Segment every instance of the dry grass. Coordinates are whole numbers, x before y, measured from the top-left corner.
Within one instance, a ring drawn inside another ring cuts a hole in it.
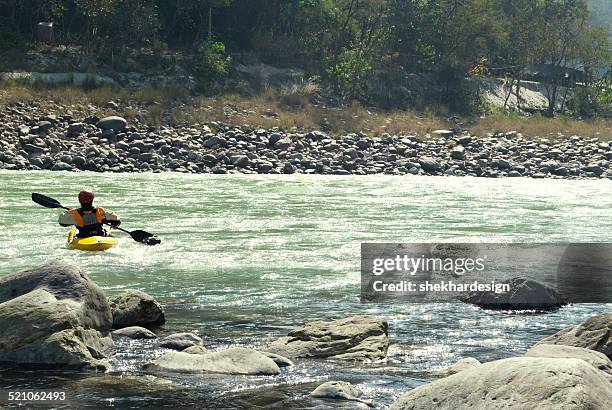
[[[269,129],[276,128],[287,131],[323,130],[333,135],[363,132],[371,136],[384,134],[425,136],[434,129],[447,129],[450,125],[443,117],[432,113],[418,113],[411,111],[382,111],[370,110],[356,103],[348,107],[337,108],[327,107],[317,102],[318,88],[313,84],[307,83],[295,88],[276,91],[267,87],[257,96],[248,97],[232,94],[211,98],[190,95],[185,89],[174,87],[129,90],[105,86],[86,91],[79,87],[68,86],[56,87],[35,87],[17,83],[0,84],[0,106],[22,102],[35,102],[49,113],[66,114],[67,108],[75,118],[94,114],[99,116],[117,114],[116,110],[105,106],[110,100],[120,103],[120,114],[128,119],[155,126],[164,124],[175,125],[191,125],[218,122],[236,126]],[[528,137],[556,137],[560,134],[599,138],[605,140],[612,140],[612,120],[602,120],[582,121],[564,117],[551,119],[538,116],[526,117],[514,114],[497,114],[464,121],[472,134],[481,136],[496,132],[517,131]]]
[[[588,138],[598,138],[605,141],[612,140],[612,119],[603,119],[579,120],[568,117],[562,116],[551,118],[544,117],[537,115],[530,117],[526,117],[514,114],[498,114],[476,119],[470,124],[469,128],[472,133],[479,136],[483,136],[489,133],[515,131],[522,133],[524,136],[532,138],[543,137],[553,139],[576,135]]]

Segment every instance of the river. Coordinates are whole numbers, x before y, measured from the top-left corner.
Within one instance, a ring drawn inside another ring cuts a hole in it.
[[[256,175],[114,174],[0,171],[0,275],[55,259],[73,262],[89,270],[92,279],[110,295],[135,287],[149,293],[166,305],[167,322],[160,335],[189,330],[200,334],[209,350],[233,346],[258,347],[306,321],[339,318],[354,314],[377,314],[389,320],[391,345],[385,365],[357,365],[304,360],[275,377],[216,377],[163,375],[177,387],[142,389],[117,383],[111,378],[91,382],[91,374],[0,369],[0,388],[44,388],[69,389],[71,406],[120,405],[126,407],[159,406],[251,406],[304,407],[316,405],[304,396],[323,380],[352,381],[380,406],[390,404],[399,394],[438,377],[443,369],[462,357],[472,356],[484,362],[520,354],[540,339],[597,312],[611,310],[612,305],[571,305],[553,313],[524,315],[484,311],[466,304],[360,304],[359,299],[360,242],[565,242],[612,241],[612,180],[541,180],[518,178],[495,179],[443,177]],[[99,204],[120,214],[125,229],[145,229],[162,237],[162,245],[146,248],[122,234],[121,246],[104,253],[84,253],[65,249],[66,229],[57,224],[58,211],[43,208],[30,201],[30,192],[40,192],[74,207],[78,191],[86,186],[96,192]],[[141,375],[140,366],[161,352],[150,342],[119,342],[118,353],[111,361],[115,375]]]

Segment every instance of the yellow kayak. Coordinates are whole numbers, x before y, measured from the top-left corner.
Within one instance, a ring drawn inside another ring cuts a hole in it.
[[[116,238],[107,236],[94,236],[86,238],[80,238],[76,237],[77,230],[73,227],[68,234],[68,239],[67,244],[70,249],[82,250],[83,251],[104,251],[110,249],[118,244],[119,242]]]

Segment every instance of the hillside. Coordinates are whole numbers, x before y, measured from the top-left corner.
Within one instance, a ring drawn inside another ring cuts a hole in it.
[[[612,0],[587,0],[588,5],[591,13],[591,20],[593,24],[604,25],[608,25],[610,32],[610,36],[612,39]]]

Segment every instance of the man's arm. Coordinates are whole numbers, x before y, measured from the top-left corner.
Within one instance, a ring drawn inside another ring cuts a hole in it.
[[[77,224],[73,217],[70,213],[70,211],[65,211],[64,213],[59,216],[58,221],[61,226],[69,226]]]
[[[120,219],[119,218],[115,213],[105,210],[104,209],[103,221],[107,223],[113,227],[118,227],[121,223]]]

